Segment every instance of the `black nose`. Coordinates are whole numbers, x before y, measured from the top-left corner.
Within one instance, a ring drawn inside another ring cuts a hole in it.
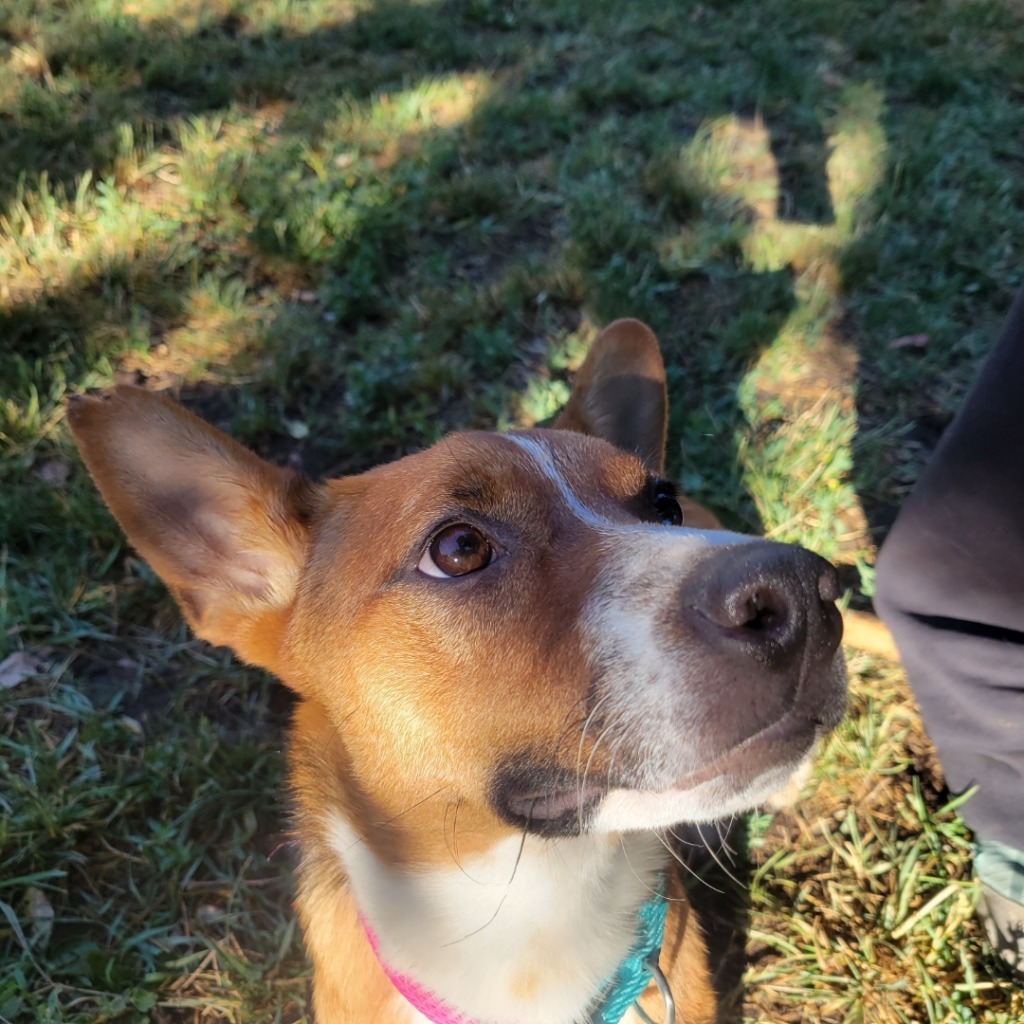
[[[840,592],[834,566],[804,548],[765,541],[755,541],[719,548],[701,563],[696,573],[683,584],[681,595],[684,616],[691,627],[724,655],[752,660],[775,670],[787,670],[798,658],[808,670],[829,663],[842,637],[842,619],[834,603]]]

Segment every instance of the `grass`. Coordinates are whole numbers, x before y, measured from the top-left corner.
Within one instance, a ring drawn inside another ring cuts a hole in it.
[[[600,0],[250,0],[103,0],[88,4],[10,0],[0,19],[0,658],[19,653],[34,671],[0,694],[0,1019],[74,1022],[300,1020],[306,1009],[305,964],[293,921],[281,750],[287,699],[273,683],[188,638],[161,588],[126,547],[72,452],[62,415],[65,396],[122,379],[177,391],[186,403],[269,457],[317,473],[349,473],[431,442],[451,428],[539,422],[555,411],[595,329],[617,315],[647,318],[665,342],[672,391],[671,470],[732,526],[805,543],[849,566],[854,601],[869,598],[875,549],[971,379],[1020,280],[1024,211],[1024,21],[1015,6],[995,0],[870,0],[828,5],[801,0],[614,4]],[[747,1021],[1018,1022],[1023,1000],[993,969],[973,921],[969,845],[898,671],[860,658],[853,661],[854,704],[801,811],[752,818]],[[890,347],[894,339],[923,333],[923,348]]]
[[[755,867],[750,887],[752,908],[747,983],[757,994],[752,1020],[768,1022],[819,1020],[850,1022],[991,1021],[1007,1024],[1020,1018],[1020,999],[990,970],[971,915],[976,895],[970,872],[970,838],[955,812],[958,802],[945,794],[937,762],[923,737],[915,706],[896,671],[856,660],[851,715],[826,749],[817,790],[794,812],[754,820],[751,830]]]

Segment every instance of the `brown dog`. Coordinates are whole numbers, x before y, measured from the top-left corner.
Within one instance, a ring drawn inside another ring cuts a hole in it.
[[[596,340],[556,429],[452,435],[431,449],[357,476],[319,484],[270,465],[166,399],[131,387],[73,401],[69,419],[89,470],[129,538],[170,588],[197,634],[276,674],[302,697],[293,725],[290,758],[302,853],[297,904],[314,967],[314,1004],[319,1024],[438,1021],[546,1024],[639,1019],[632,1000],[660,1021],[662,973],[675,996],[680,1019],[695,1024],[716,1018],[704,946],[664,835],[676,823],[708,821],[748,809],[783,787],[815,743],[841,716],[846,691],[834,570],[806,550],[727,533],[662,477],[666,405],[664,369],[655,336],[637,321],[617,321]]]

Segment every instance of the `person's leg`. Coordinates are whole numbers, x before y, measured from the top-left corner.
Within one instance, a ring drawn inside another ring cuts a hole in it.
[[[978,790],[960,810],[980,841],[975,870],[991,891],[990,904],[999,898],[1011,901],[1007,912],[1024,929],[1024,628],[1024,292],[1016,300],[1006,328],[883,545],[876,572],[875,606],[891,629],[951,790],[958,793],[975,784]],[[1010,923],[1009,947],[1003,940],[1004,953],[1020,969],[1024,964],[1024,943]]]

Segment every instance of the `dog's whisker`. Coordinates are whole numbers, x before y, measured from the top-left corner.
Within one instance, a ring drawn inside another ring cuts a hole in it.
[[[454,849],[454,854],[456,862],[462,867],[458,851],[458,843],[457,830],[459,811],[462,804],[462,799],[458,798],[455,803],[452,828],[452,841]]]
[[[615,723],[609,723],[596,738],[581,774],[578,771],[579,789],[581,796],[585,788],[587,777],[589,776],[594,760],[601,745],[607,736],[615,730]]]
[[[679,853],[673,849],[671,845],[665,837],[660,832],[656,832],[655,835],[676,863],[685,871],[697,881],[718,895],[722,895],[723,891],[714,886],[693,869]]]
[[[452,788],[448,785],[444,785],[385,821],[375,823],[353,841],[342,853],[346,853],[353,848],[365,842],[374,833],[391,825],[404,816],[410,813],[437,796],[445,790]]]
[[[677,833],[674,829],[670,828],[666,832],[674,841],[681,845],[697,849],[705,847],[702,835],[700,842],[694,842]],[[699,825],[698,827],[698,834],[700,834]]]
[[[578,744],[577,755],[577,768],[579,768],[583,753],[587,733],[590,727],[594,722],[604,706],[610,699],[610,694],[605,693],[596,701],[587,714],[583,721],[582,728]]]
[[[496,919],[510,892],[506,891],[501,897],[491,917],[483,924],[477,928],[467,933],[460,938],[445,943],[441,943],[441,948],[447,948],[461,943],[479,934],[492,924]]]
[[[460,943],[480,933],[494,922],[505,903],[511,891],[511,886],[514,880],[520,864],[529,832],[530,817],[528,816],[527,821],[522,830],[520,843],[509,880],[506,884],[506,890],[502,895],[491,917],[479,927],[465,934],[459,939],[442,944],[443,949]]]
[[[587,779],[595,757],[602,743],[608,735],[614,733],[616,726],[616,722],[610,722],[597,737],[592,748],[586,764],[583,769],[582,775],[578,774],[579,811],[581,828],[582,828],[582,815],[583,797],[586,790]],[[608,774],[611,778],[611,771],[614,758],[611,759]]]
[[[320,753],[321,757],[326,758],[327,752],[341,733],[344,726],[355,716],[357,709],[354,708],[345,715],[343,717],[340,722],[334,723],[323,743]]]
[[[447,457],[451,459],[459,469],[460,473],[467,481],[484,483],[484,479],[483,475],[477,472],[475,466],[471,465],[467,466],[459,457],[455,447],[450,436],[445,436],[438,443],[438,447],[444,450]]]
[[[708,842],[704,839],[704,845],[706,850],[720,870],[741,890],[748,890],[749,884],[742,881],[730,870]],[[730,867],[736,867],[734,863],[730,862]]]
[[[617,726],[617,731],[612,740],[609,750],[609,766],[608,771],[610,776],[614,776],[617,760],[623,746],[627,742],[628,734],[626,730]]]
[[[562,751],[563,744],[578,732],[586,729],[586,722],[591,712],[586,712],[587,700],[586,695],[581,695],[566,712],[561,729],[552,742],[551,747],[552,757],[557,760]],[[581,711],[586,713],[580,714]]]
[[[458,815],[461,799],[446,802],[443,824],[443,830],[446,847],[452,859],[464,876],[472,881],[476,881],[465,868],[459,856],[457,837],[457,825]],[[453,810],[451,836],[450,840],[448,833],[448,816],[450,810]]]
[[[722,820],[716,821],[716,829],[720,842],[719,849],[728,860],[731,866],[735,867],[737,863],[738,851],[734,850],[729,842],[729,837],[736,819],[736,814],[731,814],[727,822]]]
[[[596,717],[602,705],[607,699],[607,695],[596,702],[584,725],[581,735],[577,755],[577,812],[581,831],[583,827],[582,815],[584,795],[586,787],[586,781],[595,757],[603,739],[613,727],[613,723],[609,723],[603,731],[599,734],[592,747],[585,766],[581,769],[581,761],[584,749],[587,730]]]
[[[659,897],[663,902],[672,903],[686,903],[685,897],[673,897],[664,892],[652,887],[639,876],[632,864],[629,857],[629,853],[624,841],[624,837],[620,833],[619,841],[627,866],[635,879],[653,896]]]

